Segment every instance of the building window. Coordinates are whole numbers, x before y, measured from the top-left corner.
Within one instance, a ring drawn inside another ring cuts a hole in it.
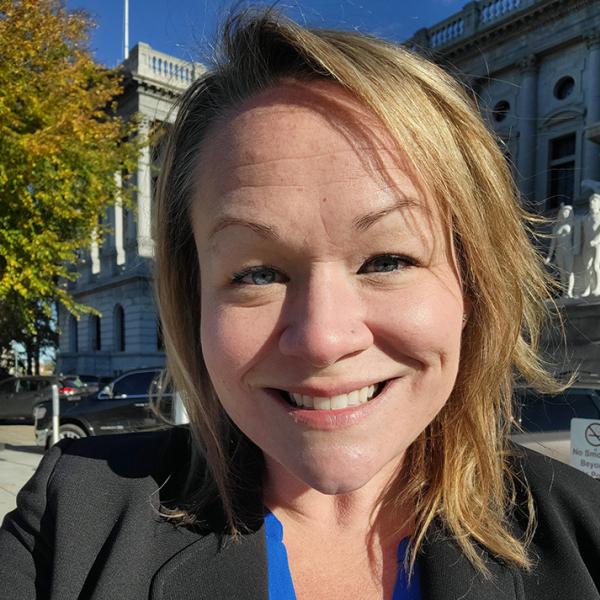
[[[90,341],[90,349],[93,351],[97,351],[101,350],[101,318],[96,315],[90,315],[89,323]]]
[[[69,315],[69,352],[78,352],[78,321],[74,315]]]
[[[573,93],[575,85],[574,79],[570,76],[566,76],[558,80],[554,87],[554,95],[557,99],[562,100],[566,99],[568,97]]]
[[[501,100],[495,104],[492,113],[493,119],[497,122],[501,122],[505,119],[507,115],[510,110],[510,106],[509,102],[505,100]]]
[[[114,347],[116,351],[123,352],[126,348],[126,341],[125,316],[123,307],[117,303],[114,310]]]
[[[548,171],[549,175],[547,208],[552,209],[558,207],[561,203],[572,204],[573,200],[575,183],[575,161],[576,135],[573,133],[549,140],[549,156]]]

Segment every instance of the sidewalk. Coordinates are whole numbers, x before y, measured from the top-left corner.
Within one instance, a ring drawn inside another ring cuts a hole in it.
[[[16,496],[18,492],[31,476],[35,470],[43,455],[42,449],[34,445],[33,425],[0,425],[0,523],[5,514],[16,507]]]

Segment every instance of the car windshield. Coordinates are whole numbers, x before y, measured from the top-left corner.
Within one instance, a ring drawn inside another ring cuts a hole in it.
[[[153,379],[158,375],[158,371],[145,371],[125,375],[114,383],[112,392],[115,397],[120,396],[134,396],[149,395],[149,389]]]
[[[522,389],[516,391],[517,407],[517,413],[521,427],[526,432],[570,431],[571,419],[576,418],[596,419],[600,418],[600,396],[597,390],[584,388],[570,388],[557,395],[544,395],[529,389]]]

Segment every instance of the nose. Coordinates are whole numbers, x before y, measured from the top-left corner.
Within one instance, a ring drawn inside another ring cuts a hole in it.
[[[331,365],[343,358],[357,353],[369,347],[373,342],[373,336],[365,320],[366,312],[358,291],[343,273],[334,274],[314,273],[304,288],[296,291],[288,301],[286,325],[280,336],[279,343],[280,352],[284,355],[301,359],[318,368],[323,368]]]

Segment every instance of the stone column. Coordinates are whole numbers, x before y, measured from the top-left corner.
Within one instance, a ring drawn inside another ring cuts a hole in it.
[[[537,144],[537,84],[538,62],[536,57],[532,54],[521,60],[518,64],[521,75],[521,84],[517,104],[517,113],[519,132],[518,155],[517,165],[518,171],[519,187],[525,199],[530,203],[534,203]]]
[[[600,30],[595,30],[586,36],[588,52],[587,65],[585,72],[584,78],[586,90],[586,112],[585,125],[587,130],[596,125],[600,124]],[[584,149],[582,171],[582,179],[600,180],[600,146],[586,137],[584,144]]]
[[[96,239],[96,231],[94,231],[92,235],[92,242],[90,248],[90,262],[91,260],[90,269],[90,274],[93,275],[100,273],[100,258],[99,247],[98,243]]]
[[[149,122],[146,118],[140,123],[139,134],[144,145],[138,158],[137,181],[137,246],[139,256],[148,257],[153,257],[153,245],[151,237],[151,205],[152,201],[151,178],[151,163],[150,148],[148,144],[149,132]]]
[[[115,240],[116,262],[117,266],[124,264],[126,259],[125,255],[124,240],[124,225],[122,200],[119,194],[114,207],[114,236]],[[119,190],[122,188],[122,177],[120,173],[115,173],[115,182]]]
[[[105,277],[112,274],[115,260],[114,231],[114,207],[110,206],[107,210],[104,216],[104,222],[108,229],[107,234],[106,232],[100,251],[101,271]]]

